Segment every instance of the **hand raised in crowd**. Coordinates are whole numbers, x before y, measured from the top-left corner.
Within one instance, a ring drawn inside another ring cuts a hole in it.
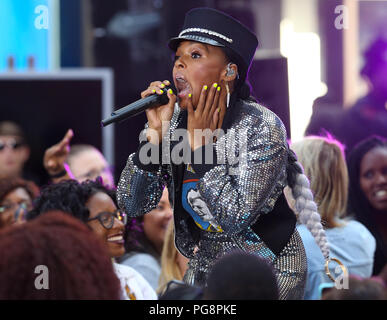
[[[63,138],[60,142],[52,146],[45,151],[43,163],[44,166],[49,175],[51,176],[54,182],[60,182],[58,181],[72,178],[72,175],[66,163],[65,162],[70,151],[70,142],[74,134],[72,130],[73,129],[69,129]]]
[[[167,93],[169,100],[168,104],[146,109],[146,114],[148,121],[148,125],[151,130],[147,130],[148,141],[154,144],[160,144],[162,139],[164,133],[166,132],[162,132],[163,127],[162,126],[162,121],[170,121],[172,117],[176,100],[176,96],[173,94],[172,90],[168,90]],[[164,82],[158,81],[152,82],[146,90],[141,93],[141,97],[144,98],[150,95],[155,94],[161,95],[171,83],[167,80],[162,81]],[[166,130],[170,126],[165,126],[164,131]]]
[[[213,131],[221,127],[221,122],[219,121],[224,113],[226,108],[225,105],[225,95],[222,95],[221,87],[218,84],[214,83],[209,89],[207,85],[203,86],[200,96],[198,104],[195,110],[192,103],[192,96],[190,93],[187,106],[188,118],[187,128],[189,132],[191,150],[194,150],[211,141],[217,135],[213,135]],[[211,132],[205,130],[209,128]],[[195,137],[195,129],[197,133]]]

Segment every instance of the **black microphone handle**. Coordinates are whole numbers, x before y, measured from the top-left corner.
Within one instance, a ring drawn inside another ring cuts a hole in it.
[[[168,103],[169,99],[167,95],[167,90],[164,90],[164,93],[161,95],[154,94],[136,101],[128,105],[113,112],[110,117],[105,119],[101,121],[101,125],[104,127],[110,124],[115,122],[119,122],[134,116],[144,111],[148,108],[154,106],[163,105]]]

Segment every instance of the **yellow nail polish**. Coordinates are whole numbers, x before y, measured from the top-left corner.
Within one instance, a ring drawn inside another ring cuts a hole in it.
[[[190,92],[188,96],[190,99],[192,96],[192,94]]]
[[[160,90],[159,93],[162,94],[165,92],[162,90]]]
[[[219,114],[221,109],[221,108],[219,106],[218,111]]]
[[[204,90],[207,90],[208,86],[206,84],[204,87]]]
[[[220,91],[221,89],[221,87],[219,85],[217,88],[217,91]]]
[[[165,84],[161,84],[160,87],[163,88],[165,87]]]
[[[170,89],[167,91],[171,94],[173,94],[173,93],[172,89]]]
[[[217,84],[217,83],[214,83],[213,87],[214,86],[215,89],[218,85]]]
[[[154,89],[151,91],[154,93],[156,93],[156,90]]]

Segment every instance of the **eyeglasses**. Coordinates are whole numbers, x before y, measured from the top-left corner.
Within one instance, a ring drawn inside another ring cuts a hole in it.
[[[7,141],[9,142],[1,141],[0,139],[0,152],[4,150],[7,147],[12,150],[16,150],[23,146],[23,143],[19,141]]]
[[[105,228],[107,229],[111,229],[113,227],[114,223],[114,218],[116,218],[125,225],[126,225],[127,221],[127,214],[118,210],[115,212],[103,212],[99,213],[96,217],[92,218],[89,218],[87,221],[99,220],[100,224]]]
[[[28,203],[23,202],[21,203],[16,203],[1,205],[0,208],[0,213],[2,213],[8,211],[13,211],[18,209],[22,209],[27,210],[28,206],[29,207]]]
[[[19,222],[27,220],[26,219],[26,214],[29,206],[27,203],[23,202],[18,204],[14,203],[12,204],[8,204],[0,206],[0,214],[5,212],[12,213],[15,222]]]

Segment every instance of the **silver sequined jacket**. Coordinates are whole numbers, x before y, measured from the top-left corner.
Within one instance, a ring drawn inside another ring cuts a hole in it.
[[[163,186],[167,184],[174,212],[175,234],[175,243],[178,250],[185,256],[190,258],[189,269],[185,276],[185,281],[194,284],[204,285],[210,268],[217,258],[234,249],[239,249],[262,256],[271,262],[278,276],[281,298],[301,298],[305,281],[306,261],[304,249],[300,238],[293,225],[279,215],[277,220],[270,220],[271,213],[287,182],[288,147],[284,125],[274,113],[257,103],[239,99],[227,112],[222,127],[226,133],[217,140],[214,147],[215,165],[192,165],[196,172],[203,172],[204,176],[198,182],[197,186],[201,196],[223,232],[209,232],[201,230],[193,223],[193,219],[183,210],[181,202],[181,191],[182,179],[185,166],[172,164],[160,165],[144,165],[139,161],[138,152],[130,155],[119,182],[117,196],[119,205],[132,217],[143,215],[156,207],[162,194]],[[172,142],[175,128],[186,127],[186,113],[176,107],[170,126],[170,134],[167,138],[171,142],[170,149],[174,146]],[[239,162],[228,161],[229,153],[222,146],[231,146],[235,141],[242,141],[242,132],[247,134],[246,145],[237,142],[236,155],[240,155]],[[274,242],[282,238],[283,245],[276,251],[268,245],[270,241]],[[270,225],[277,226],[283,222],[285,229],[271,229]],[[237,174],[230,174],[230,168],[237,168]],[[263,241],[262,237],[265,232],[268,242]],[[262,230],[262,235],[258,232],[253,230]],[[243,145],[245,152],[241,152]]]

